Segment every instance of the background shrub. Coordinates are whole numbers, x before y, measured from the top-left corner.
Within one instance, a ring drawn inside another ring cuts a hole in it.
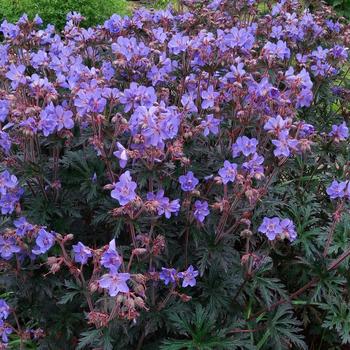
[[[349,19],[350,19],[350,0],[327,0],[327,3],[333,6],[334,8],[340,15],[345,16]]]
[[[62,0],[0,0],[0,19],[6,19],[10,22],[16,22],[23,13],[26,13],[31,19],[38,13],[46,24],[53,24],[60,30],[65,26],[67,12],[76,11],[82,14],[86,19],[82,24],[87,27],[103,23],[105,19],[112,15],[114,13],[125,15],[130,13],[127,0]]]

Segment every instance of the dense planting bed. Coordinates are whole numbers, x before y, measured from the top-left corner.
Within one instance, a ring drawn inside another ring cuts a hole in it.
[[[100,26],[85,29],[80,26],[83,16],[69,12],[64,30],[58,33],[53,26],[42,27],[42,18],[29,19],[24,15],[15,25],[4,21],[0,27],[4,38],[0,48],[0,269],[0,349],[245,349],[336,348],[350,341],[349,266],[350,247],[348,202],[350,197],[348,128],[350,91],[348,52],[350,29],[326,7],[307,9],[301,2],[284,0],[273,4],[251,0],[234,1],[185,1],[185,12],[137,10],[131,18],[114,15]]]

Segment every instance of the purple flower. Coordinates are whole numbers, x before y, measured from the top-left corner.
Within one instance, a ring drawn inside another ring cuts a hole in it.
[[[343,46],[339,45],[336,45],[332,48],[331,52],[332,56],[336,59],[341,60],[345,60],[349,57],[348,56],[347,48],[346,48]]]
[[[36,238],[36,245],[32,251],[35,255],[45,254],[54,244],[55,242],[55,235],[47,231],[43,228],[41,228],[38,233],[37,237]]]
[[[127,171],[121,175],[118,182],[114,185],[114,188],[111,193],[111,197],[118,200],[121,206],[122,205],[123,206],[134,200],[136,197],[135,189],[137,188],[137,185],[132,179],[129,171]]]
[[[12,333],[12,328],[6,325],[6,323],[2,320],[0,320],[0,336],[3,343],[8,343],[8,335]]]
[[[298,108],[305,107],[309,107],[311,104],[313,100],[313,94],[312,90],[308,89],[302,89],[298,95],[297,96],[297,102],[296,107]]]
[[[24,74],[26,67],[23,65],[15,66],[17,65],[11,64],[9,68],[10,68],[8,72],[7,71],[6,76],[10,81],[11,79],[11,86],[14,90],[15,89],[17,88],[19,84],[25,84],[26,82],[26,78]]]
[[[246,170],[250,173],[250,176],[260,179],[264,177],[264,166],[263,168],[264,157],[259,155],[256,152],[249,161],[242,163],[242,168]]]
[[[18,185],[18,181],[16,176],[14,175],[12,175],[6,170],[1,173],[0,174],[0,194],[4,195],[5,194],[9,191],[7,190],[12,190],[16,188]]]
[[[279,133],[279,139],[277,140],[272,140],[272,143],[277,147],[274,151],[274,155],[277,157],[289,157],[290,155],[290,151],[292,150],[296,150],[296,149],[298,145],[298,140],[289,138],[288,135],[288,131],[284,132]]]
[[[164,284],[167,285],[170,283],[175,283],[177,272],[174,268],[163,268],[162,266],[162,270],[159,275],[160,280],[164,281]]]
[[[272,38],[279,39],[280,39],[280,38],[283,34],[283,27],[281,26],[272,26],[271,31],[270,37]]]
[[[289,219],[283,219],[282,221],[281,219],[280,225],[282,228],[281,238],[287,238],[290,242],[294,241],[297,237],[297,235],[294,223]]]
[[[127,151],[123,145],[121,143],[117,142],[116,145],[118,149],[117,151],[113,152],[113,155],[119,159],[119,164],[121,168],[125,168],[126,165],[128,160],[128,156]]]
[[[332,126],[332,130],[329,134],[329,136],[333,137],[335,140],[336,141],[343,141],[347,139],[349,135],[349,132],[348,127],[347,127],[345,122],[341,123],[343,124],[338,125],[334,125]]]
[[[150,50],[143,42],[137,42],[136,38],[134,37],[127,38],[122,36],[119,36],[116,43],[113,43],[111,47],[112,48],[112,52],[116,54],[117,55],[122,55],[127,61],[131,61],[134,57],[134,59],[138,58],[145,57],[149,54]]]
[[[31,56],[31,63],[33,67],[37,69],[41,66],[45,65],[47,66],[49,62],[49,57],[46,51],[42,50],[38,50],[38,52],[32,53]]]
[[[115,69],[113,67],[112,63],[108,61],[104,61],[102,64],[101,70],[103,75],[107,81],[110,81],[113,77],[115,73]]]
[[[113,14],[108,20],[104,22],[104,27],[112,33],[117,33],[121,30],[123,29],[123,22],[122,17],[116,14]]]
[[[17,229],[16,230],[16,234],[21,237],[22,237],[28,232],[34,229],[34,226],[27,222],[26,218],[24,217],[20,217],[20,218],[13,221],[14,225]]]
[[[348,181],[339,182],[335,180],[333,180],[333,181],[329,187],[327,188],[326,192],[329,196],[332,199],[343,198],[345,195],[345,191],[348,184]]]
[[[1,212],[3,215],[10,214],[14,211],[16,205],[20,198],[23,193],[23,189],[17,189],[14,191],[12,191],[4,195],[0,196],[0,204]]]
[[[115,271],[111,271],[110,273],[104,275],[100,278],[99,283],[100,287],[108,290],[109,295],[113,297],[119,294],[120,293],[127,293],[129,292],[129,288],[126,282],[130,279],[130,274],[128,273],[119,273]]]
[[[269,240],[273,240],[279,235],[282,233],[282,227],[280,223],[280,219],[277,217],[270,218],[266,217],[264,217],[263,221],[259,228],[258,227],[258,231],[266,235]]]
[[[72,111],[68,110],[66,110],[61,106],[60,105],[55,107],[55,114],[57,122],[57,130],[59,131],[63,129],[64,128],[68,129],[72,129],[74,127],[74,123],[73,118],[72,120],[73,115]]]
[[[313,125],[306,123],[302,121],[299,125],[299,136],[302,138],[310,137],[309,136],[314,134],[315,132],[315,127]]]
[[[152,201],[153,201],[154,204],[157,210],[158,215],[163,215],[163,213],[168,220],[173,212],[176,216],[177,215],[180,209],[180,204],[178,199],[172,201],[171,202],[169,198],[164,196],[164,190],[160,190],[155,194],[151,192],[150,191],[147,195],[147,200]]]
[[[173,214],[177,215],[180,209],[180,201],[181,200],[177,199],[171,201],[167,198],[165,197],[166,199],[162,204],[159,209],[158,211],[158,215],[160,215],[164,213],[165,216],[168,220],[171,216],[171,214]]]
[[[191,264],[185,272],[179,272],[178,275],[179,278],[183,279],[182,286],[183,287],[191,286],[192,287],[196,285],[196,279],[194,279],[198,276],[199,272],[196,270],[194,270],[194,268]]]
[[[208,202],[206,201],[202,201],[196,200],[194,204],[195,205],[194,216],[196,219],[197,220],[202,223],[204,221],[205,217],[209,215]]]
[[[241,28],[233,27],[228,35],[226,35],[226,44],[228,47],[235,48],[239,48],[247,50],[249,50],[253,47],[254,43],[254,37],[249,28]]]
[[[275,56],[281,59],[282,60],[291,58],[290,57],[290,50],[287,46],[286,42],[279,40],[278,40],[277,44],[275,44],[271,42],[267,42],[263,48],[265,52],[269,55]]]
[[[155,91],[153,87],[148,87],[132,82],[130,85],[129,89],[125,89],[122,94],[120,98],[120,103],[125,104],[124,111],[129,112],[130,110],[135,109],[140,106],[143,106],[149,108],[153,106],[153,104],[157,101],[157,97]]]
[[[8,100],[1,99],[3,100],[0,100],[0,122],[4,122],[6,119],[9,113],[9,109],[10,103]]]
[[[179,181],[181,185],[181,189],[186,192],[194,190],[197,185],[199,182],[199,181],[194,175],[192,171],[190,171],[185,175],[183,175],[179,177]]]
[[[20,29],[18,25],[15,25],[11,23],[9,23],[5,20],[1,23],[0,30],[3,34],[5,38],[15,39],[20,33]]]
[[[181,98],[181,103],[184,108],[185,111],[193,113],[197,113],[198,111],[197,107],[194,101],[194,98],[192,94],[183,94]]]
[[[8,154],[11,148],[12,144],[10,137],[6,132],[0,130],[0,147],[3,149],[4,153]]]
[[[18,186],[18,181],[16,176],[12,175],[6,170],[0,173],[0,203],[1,213],[5,215],[13,212],[16,204],[19,200],[23,193],[23,189]]]
[[[52,102],[47,106],[44,108],[40,114],[40,116],[39,129],[43,131],[44,136],[49,136],[49,135],[54,133],[58,125],[58,121],[56,115],[55,108]]]
[[[217,135],[219,131],[220,123],[220,119],[214,118],[215,117],[211,114],[207,116],[206,120],[202,120],[201,122],[201,126],[204,128],[203,132],[204,136],[208,136],[210,132],[215,135]]]
[[[163,44],[167,38],[167,33],[164,32],[163,28],[159,27],[160,28],[152,29],[152,32],[156,40]]]
[[[36,14],[33,20],[33,21],[36,25],[41,26],[43,23],[43,21],[41,17],[37,14]]]
[[[10,313],[10,308],[9,306],[4,299],[0,299],[0,319],[7,319]]]
[[[109,248],[102,254],[101,259],[101,265],[108,269],[112,272],[117,272],[122,263],[122,259],[120,255],[118,253],[116,249],[115,239],[112,239],[109,244]]]
[[[79,242],[77,244],[72,246],[73,248],[74,256],[74,260],[77,262],[82,264],[86,264],[88,260],[88,258],[92,257],[92,253],[90,248],[84,245],[83,243]]]
[[[237,164],[233,163],[228,162],[230,161],[225,160],[224,163],[224,167],[220,169],[219,169],[218,173],[222,179],[223,184],[225,184],[225,185],[229,182],[234,182],[237,174]]]
[[[0,254],[2,258],[6,260],[10,260],[16,252],[17,253],[21,251],[20,247],[18,246],[14,237],[7,237],[0,236]]]
[[[289,119],[284,120],[280,115],[277,115],[277,116],[273,118],[274,117],[269,118],[269,119],[264,125],[264,130],[265,130],[274,134],[278,136],[280,132],[281,132],[287,129],[289,124]]]
[[[186,51],[187,47],[189,43],[189,38],[188,36],[184,36],[180,33],[176,33],[175,36],[174,34],[168,44],[168,48],[170,49],[170,52],[176,55],[180,54],[182,52]]]
[[[203,100],[201,105],[203,109],[206,109],[214,107],[214,104],[215,100],[219,95],[220,94],[214,91],[214,87],[211,85],[210,85],[207,90],[201,92],[201,96]]]
[[[249,139],[248,137],[244,136],[240,137],[238,137],[236,141],[232,146],[232,150],[233,156],[234,158],[238,156],[242,152],[244,156],[248,156],[255,153],[258,143],[257,139],[253,138]]]
[[[339,22],[334,22],[331,20],[327,19],[325,22],[325,23],[330,31],[336,31],[334,32],[339,33],[341,29],[341,26]]]

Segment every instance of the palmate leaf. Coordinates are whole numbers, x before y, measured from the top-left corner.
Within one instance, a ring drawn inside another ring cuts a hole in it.
[[[233,350],[239,348],[252,349],[248,338],[241,338],[235,339],[231,337],[227,337],[227,330],[217,325],[215,320],[208,310],[204,309],[201,305],[197,304],[194,312],[190,313],[176,313],[169,316],[178,335],[186,337],[188,339],[168,339],[163,342],[160,348],[162,350],[191,349],[195,350],[228,349]]]
[[[327,312],[324,322],[323,321],[322,327],[331,330],[336,330],[340,337],[343,344],[350,343],[350,304],[345,302],[339,298],[331,298],[327,304],[322,304],[321,308]]]
[[[197,265],[199,269],[201,275],[203,275],[206,269],[207,269],[211,266],[220,266],[226,274],[230,267],[240,265],[240,256],[238,252],[234,247],[236,237],[234,238],[230,237],[224,239],[217,243],[215,243],[215,235],[211,232],[202,233],[202,237],[206,239],[199,240],[196,244],[196,250],[195,250],[198,261],[197,260]]]
[[[323,298],[327,299],[337,295],[341,295],[343,290],[346,283],[346,279],[342,276],[337,274],[337,272],[331,272],[329,273],[324,273],[320,276],[320,280],[317,285],[313,290],[311,298],[311,302],[320,302]]]
[[[80,336],[78,347],[77,345],[77,350],[91,349],[92,348],[97,345],[100,341],[102,334],[101,330],[97,329],[94,329],[81,333],[81,338]]]
[[[305,344],[303,335],[301,334],[302,328],[300,328],[301,322],[294,317],[293,318],[293,313],[290,305],[286,304],[282,304],[272,313],[268,315],[267,324],[267,329],[263,336],[259,341],[258,346],[257,344],[258,349],[270,349],[279,350],[290,349],[292,344],[299,349],[307,349],[307,345]]]
[[[271,306],[274,300],[278,296],[285,298],[287,297],[285,287],[281,281],[277,278],[271,276],[271,271],[273,266],[271,258],[266,258],[260,267],[255,272],[251,280],[247,285],[246,292],[254,298],[256,297],[267,306]]]

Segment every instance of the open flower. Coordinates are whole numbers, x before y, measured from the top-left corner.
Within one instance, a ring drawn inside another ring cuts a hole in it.
[[[194,268],[191,264],[185,272],[179,272],[178,275],[179,278],[183,279],[182,283],[182,287],[186,287],[189,286],[194,287],[196,284],[196,277],[198,276],[199,272],[196,270]]]
[[[118,200],[120,204],[121,205],[125,205],[134,200],[136,197],[135,188],[136,190],[137,186],[136,182],[132,181],[132,179],[129,171],[127,171],[121,175],[118,182],[114,185],[114,188],[111,193],[111,197]]]
[[[109,295],[113,297],[119,294],[120,293],[127,293],[129,292],[129,288],[126,282],[130,279],[130,274],[128,273],[119,273],[114,271],[109,273],[102,276],[99,280],[99,284],[101,288],[108,289],[108,291]]]
[[[47,231],[43,228],[42,227],[39,231],[35,241],[36,245],[32,251],[35,255],[45,254],[54,244],[55,242],[55,238],[54,234]]]

